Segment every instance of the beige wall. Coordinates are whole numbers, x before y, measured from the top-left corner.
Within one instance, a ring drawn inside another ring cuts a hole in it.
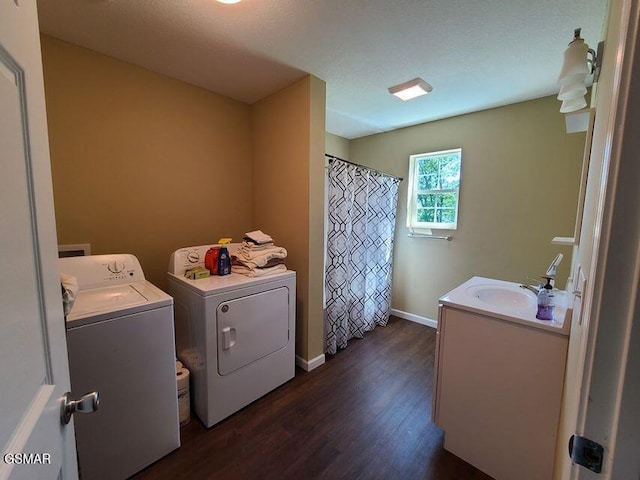
[[[310,116],[310,127],[311,135],[309,149],[310,172],[309,181],[310,200],[309,209],[309,273],[310,277],[309,286],[308,333],[307,338],[308,348],[305,358],[312,359],[324,354],[324,317],[323,313],[324,301],[324,222],[325,200],[325,149],[326,141],[325,137],[326,109],[326,86],[325,82],[311,75]]]
[[[322,354],[322,234],[325,133],[325,83],[310,76],[258,103],[253,107],[48,36],[41,36],[58,236],[59,243],[91,243],[92,254],[129,252],[139,257],[147,278],[163,289],[170,252],[184,246],[214,243],[224,235],[239,240],[245,232],[260,227],[289,250],[288,267],[298,271],[298,319],[297,354],[306,360]]]
[[[336,156],[344,160],[349,160],[350,154],[350,143],[348,139],[326,132],[326,138],[325,153]]]
[[[288,251],[287,266],[297,272],[297,314],[296,353],[307,360],[322,354],[322,211],[324,134],[325,88],[324,82],[312,76],[308,76],[294,84],[252,105],[253,157],[253,212],[254,225],[273,236],[276,243],[285,246]]]
[[[400,187],[394,257],[392,308],[433,319],[437,318],[438,298],[452,288],[475,275],[521,282],[528,276],[541,276],[557,252],[563,252],[566,258],[559,271],[558,287],[563,287],[568,274],[570,248],[551,245],[553,236],[572,236],[578,192],[578,185],[585,134],[566,135],[563,116],[559,112],[559,104],[553,96],[352,140],[350,144],[351,160],[405,178]],[[454,238],[451,242],[431,239],[408,238],[406,224],[407,180],[409,155],[452,148],[461,147],[463,157],[458,230],[450,232]]]
[[[247,105],[71,44],[43,35],[42,48],[58,238],[59,243],[90,243],[94,254],[127,252],[137,255],[149,280],[164,288],[169,255],[179,247],[216,242],[221,236],[231,236],[237,239],[252,226],[251,192],[252,188],[250,110]]]

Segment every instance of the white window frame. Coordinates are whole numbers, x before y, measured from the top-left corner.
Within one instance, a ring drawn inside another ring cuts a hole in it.
[[[459,193],[461,179],[458,185],[458,188],[450,189],[417,190],[418,183],[417,179],[418,171],[418,159],[438,157],[446,155],[457,154],[459,157],[461,175],[462,173],[462,148],[456,148],[447,150],[410,155],[408,181],[407,227],[413,232],[420,233],[421,230],[426,233],[430,233],[430,229],[455,230],[457,229],[460,198]],[[451,223],[439,222],[421,222],[417,221],[417,217],[418,207],[417,198],[419,194],[429,194],[431,193],[454,193],[456,198],[455,213],[455,221]]]

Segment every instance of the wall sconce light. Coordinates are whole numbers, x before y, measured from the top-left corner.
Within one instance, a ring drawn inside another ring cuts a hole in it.
[[[557,99],[563,101],[559,112],[564,113],[574,112],[587,106],[584,96],[587,92],[586,85],[586,80],[589,75],[593,74],[593,82],[597,81],[602,60],[602,53],[604,46],[604,42],[600,42],[598,46],[598,53],[589,47],[580,36],[581,29],[579,28],[574,30],[574,38],[565,51],[563,65],[558,81],[560,89]]]
[[[421,78],[416,78],[407,82],[388,88],[389,93],[393,94],[404,101],[430,93],[433,89],[433,87]]]

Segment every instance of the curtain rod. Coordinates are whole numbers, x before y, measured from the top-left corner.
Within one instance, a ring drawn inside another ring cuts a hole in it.
[[[338,160],[346,163],[352,165],[368,170],[376,172],[383,175],[398,179],[399,181],[403,181],[403,179],[404,178],[395,176],[367,166],[362,165],[343,159],[333,155],[327,154],[324,155],[327,157],[331,160]]]

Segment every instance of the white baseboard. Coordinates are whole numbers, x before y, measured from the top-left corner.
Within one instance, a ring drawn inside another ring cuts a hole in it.
[[[427,326],[433,328],[437,328],[437,321],[429,318],[424,317],[410,313],[395,309],[391,309],[390,314],[400,318],[404,319]]]
[[[296,365],[308,372],[316,368],[325,363],[325,356],[326,355],[322,354],[308,361],[298,355],[295,356],[296,361]]]

